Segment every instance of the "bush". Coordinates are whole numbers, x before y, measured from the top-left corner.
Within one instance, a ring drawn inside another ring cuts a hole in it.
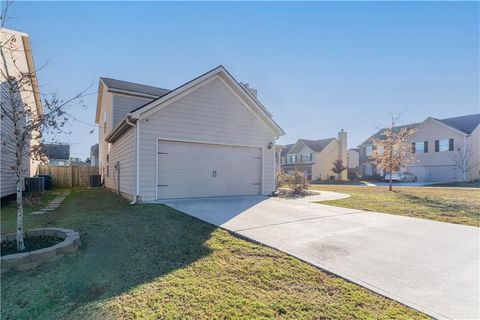
[[[306,178],[303,173],[297,170],[294,171],[294,172],[287,176],[288,177],[286,183],[292,193],[298,195],[303,194],[307,191],[310,186]]]
[[[276,172],[276,187],[277,189],[283,187],[285,187],[288,183],[288,177],[289,177],[286,173],[279,169]]]

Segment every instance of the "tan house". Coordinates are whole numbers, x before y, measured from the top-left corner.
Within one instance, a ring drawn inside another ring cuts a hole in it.
[[[347,163],[347,133],[342,129],[338,134],[338,138],[331,138],[315,140],[300,139],[294,144],[286,145],[281,154],[281,167],[283,171],[288,173],[297,170],[302,171],[309,181],[322,180],[336,180],[337,176],[332,170],[333,162],[338,159],[342,160],[344,167]],[[347,180],[347,170],[344,170],[339,178],[342,180]]]
[[[0,31],[0,40],[2,44],[8,43],[8,46],[4,45],[0,46],[1,53],[0,72],[1,80],[1,94],[2,108],[10,111],[12,107],[9,86],[7,82],[7,77],[20,79],[25,74],[33,74],[28,87],[23,90],[17,98],[22,100],[21,105],[26,106],[32,110],[32,115],[35,116],[43,112],[37,82],[35,75],[35,70],[28,34],[21,32],[2,28]],[[12,168],[15,162],[15,139],[13,122],[7,115],[3,115],[0,120],[1,134],[1,154],[0,152],[1,164],[0,180],[1,188],[1,197],[10,195],[16,193],[16,176]],[[27,153],[24,160],[24,176],[27,177],[34,173],[38,162],[31,159]],[[30,146],[39,142],[37,140],[31,140]]]
[[[480,114],[474,114],[443,119],[429,117],[420,123],[406,125],[417,129],[409,138],[414,156],[414,162],[404,169],[414,174],[420,182],[449,182],[472,181],[480,178]],[[379,137],[383,131],[381,130],[360,145],[360,165],[363,176],[383,175],[382,171],[377,169],[369,160],[373,150],[372,140]],[[404,126],[395,127],[396,131]]]
[[[96,120],[100,127],[99,140],[99,165],[105,186],[135,201],[152,201],[175,198],[272,194],[275,189],[275,140],[285,132],[275,123],[270,114],[257,98],[255,91],[236,81],[222,65],[172,90],[105,78],[100,78],[98,93]]]

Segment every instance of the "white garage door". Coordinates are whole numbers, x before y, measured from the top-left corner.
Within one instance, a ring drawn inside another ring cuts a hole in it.
[[[449,165],[440,165],[438,166],[413,166],[409,167],[409,171],[416,175],[419,181],[428,182],[456,182],[456,167]]]
[[[157,183],[157,199],[243,195],[258,195],[261,191],[261,148],[256,148],[229,146],[208,144],[166,141],[160,140],[158,144]]]

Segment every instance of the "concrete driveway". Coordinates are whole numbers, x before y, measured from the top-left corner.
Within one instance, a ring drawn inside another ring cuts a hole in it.
[[[341,208],[312,203],[307,200],[291,200],[256,196],[252,197],[237,197],[172,200],[164,202],[169,206],[208,222],[290,254],[303,260],[426,313],[436,318],[467,319],[479,319],[479,228],[358,210]]]

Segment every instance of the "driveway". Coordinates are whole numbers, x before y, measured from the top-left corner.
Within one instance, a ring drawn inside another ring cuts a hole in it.
[[[175,200],[165,201],[167,205],[205,221],[222,227],[240,235],[278,249],[349,280],[424,312],[436,318],[479,319],[479,228],[438,222],[414,218],[335,207],[309,202],[320,197],[301,200],[291,200],[256,196]],[[324,197],[345,195],[332,193],[322,193]]]

